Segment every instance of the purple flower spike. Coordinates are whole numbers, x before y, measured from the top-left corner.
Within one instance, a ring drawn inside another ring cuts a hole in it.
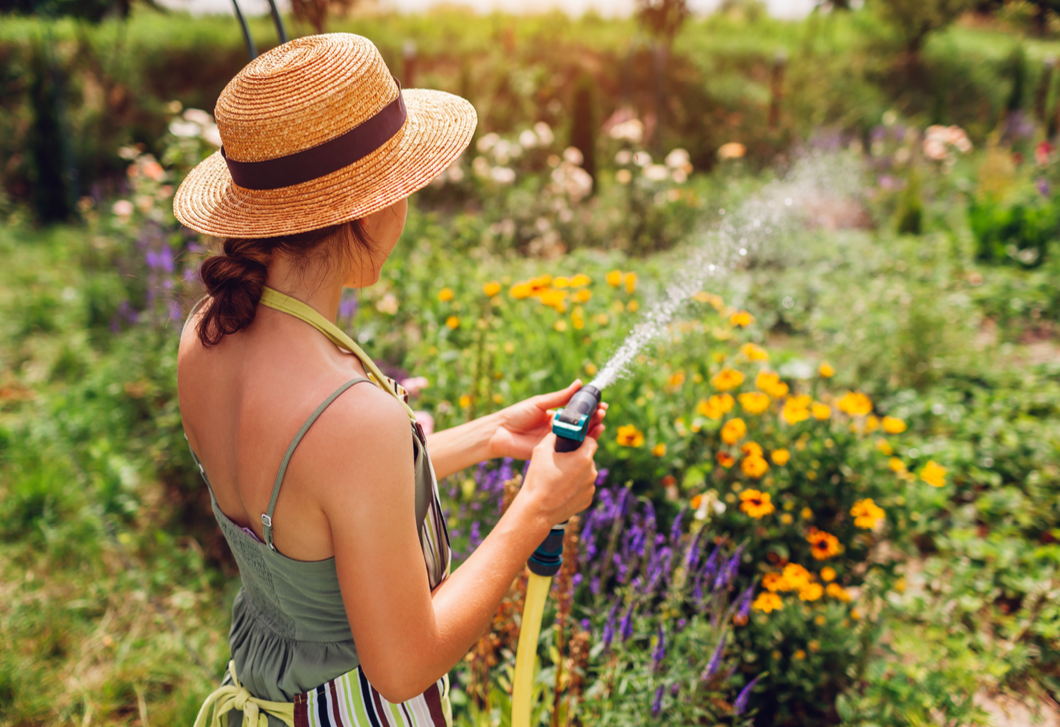
[[[653,716],[657,716],[661,712],[663,693],[664,695],[664,686],[660,685],[656,691],[651,710]]]
[[[627,641],[633,634],[633,624],[632,624],[634,608],[634,604],[631,603],[620,625],[620,632],[623,642]]]
[[[676,547],[679,542],[681,535],[681,528],[682,522],[686,509],[683,507],[676,517],[671,528],[670,537],[670,542],[672,546]]]
[[[715,676],[721,663],[726,643],[726,636],[723,635],[716,648],[703,674],[703,679],[708,680]]]
[[[604,625],[602,638],[605,648],[609,648],[615,636],[615,620],[617,616],[617,612],[619,607],[619,601],[616,600],[611,609],[607,620]]]
[[[708,559],[705,564],[701,575],[704,581],[710,581],[716,574],[720,557],[720,547],[716,546],[710,557]]]
[[[753,688],[761,678],[760,674],[742,689],[734,703],[733,708],[733,716],[739,716],[745,709],[751,692]]]
[[[754,593],[754,584],[752,583],[744,592],[738,613],[738,617],[742,619],[748,618]]]
[[[658,637],[656,646],[652,654],[653,664],[653,668],[658,669],[665,657],[666,647],[666,641],[665,632],[661,624],[660,625],[658,631]]]
[[[598,470],[598,475],[595,481],[595,485],[598,487],[602,485],[606,482],[609,472],[608,468],[602,468]]]
[[[700,553],[699,542],[701,531],[695,535],[689,546],[685,560],[686,569],[690,572],[695,571],[698,566]]]

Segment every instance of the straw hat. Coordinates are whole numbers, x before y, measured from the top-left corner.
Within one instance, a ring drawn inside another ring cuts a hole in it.
[[[192,229],[215,236],[258,238],[303,232],[361,218],[386,207],[425,186],[455,160],[468,145],[476,125],[476,112],[467,100],[436,90],[401,90],[373,43],[361,36],[341,33],[303,37],[290,41],[256,58],[236,75],[219,97],[214,114],[224,147],[193,169],[174,197],[175,217]]]

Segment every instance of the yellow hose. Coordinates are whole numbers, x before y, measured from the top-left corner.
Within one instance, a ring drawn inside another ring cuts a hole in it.
[[[513,688],[512,714],[511,727],[530,727],[534,674],[538,641],[545,604],[548,596],[552,578],[531,573],[529,577],[517,651]]]

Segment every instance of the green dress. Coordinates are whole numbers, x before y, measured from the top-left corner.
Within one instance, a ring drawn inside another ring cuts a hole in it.
[[[273,522],[283,523],[283,513],[275,515],[275,506],[289,460],[306,432],[334,400],[356,384],[371,383],[406,401],[408,395],[382,373],[345,334],[305,304],[266,288],[261,303],[304,319],[342,347],[357,355],[374,381],[357,376],[344,384],[316,408],[289,445],[276,477],[268,510],[262,517],[264,541],[226,516],[218,506],[204,468],[193,450],[192,454],[210,491],[214,515],[237,561],[243,584],[233,604],[233,618],[229,638],[235,675],[239,684],[258,700],[295,703],[295,724],[298,724],[298,705],[308,703],[312,713],[314,693],[328,698],[345,674],[345,682],[368,687],[363,694],[342,700],[350,703],[348,720],[342,719],[343,710],[335,709],[336,718],[326,723],[310,719],[309,724],[359,724],[357,698],[378,712],[389,713],[395,705],[379,704],[379,696],[359,672],[359,659],[340,591],[334,558],[318,561],[299,561],[281,554],[273,545]],[[430,589],[437,587],[450,573],[449,539],[439,499],[437,484],[422,429],[409,409],[415,468],[415,505],[420,538]],[[426,694],[415,699],[433,703],[416,705],[420,713],[436,715],[439,705],[449,724],[448,681],[445,676]],[[437,719],[417,720],[410,701],[397,706],[397,714],[409,715],[408,724],[437,723]],[[362,713],[364,725],[403,723],[369,714],[370,709]],[[235,710],[229,712],[229,725],[241,725],[243,714]],[[269,727],[285,724],[269,714]],[[284,527],[298,527],[297,523],[285,523]]]

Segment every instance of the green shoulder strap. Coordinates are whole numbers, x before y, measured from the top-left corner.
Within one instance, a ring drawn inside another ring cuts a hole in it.
[[[390,384],[388,379],[368,356],[351,338],[309,305],[269,287],[265,286],[259,303],[288,314],[300,319],[316,328],[338,346],[350,352],[356,356],[377,384],[403,404],[411,420],[415,423],[415,416],[412,410],[401,398]]]

